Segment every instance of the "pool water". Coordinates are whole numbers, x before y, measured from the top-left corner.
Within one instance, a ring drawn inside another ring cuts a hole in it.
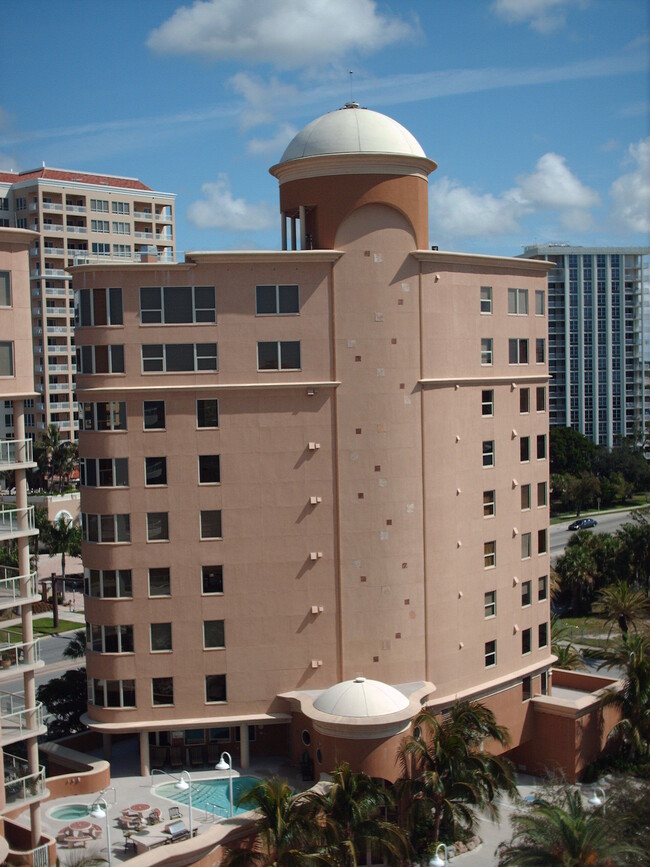
[[[90,814],[91,806],[82,804],[70,804],[53,809],[49,814],[50,818],[60,821],[69,821],[87,818]]]
[[[208,778],[199,780],[192,780],[192,808],[219,816],[229,816],[229,783],[227,778]],[[250,807],[237,807],[238,800],[255,785],[259,782],[258,778],[250,776],[233,777],[233,789],[234,815],[248,811]],[[189,790],[183,791],[176,790],[175,783],[167,783],[156,787],[155,792],[157,796],[171,800],[184,805],[189,805]]]

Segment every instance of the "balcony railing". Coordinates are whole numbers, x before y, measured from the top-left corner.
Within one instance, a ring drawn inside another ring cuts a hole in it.
[[[81,213],[85,213],[87,209],[85,205],[83,206],[68,204],[66,202],[66,211],[69,212]]]
[[[43,252],[46,257],[63,257],[65,254],[65,247],[45,246],[44,245]]]
[[[67,392],[71,389],[67,382],[65,383],[50,383],[48,386],[48,390],[50,393],[55,392]]]
[[[87,234],[87,227],[83,226],[76,226],[68,225],[67,228],[68,233]]]
[[[49,372],[66,372],[70,369],[68,364],[54,364],[49,366]]]
[[[0,467],[4,470],[16,464],[29,463],[33,463],[33,443],[31,439],[19,440],[0,440]]]
[[[111,261],[118,261],[123,264],[127,261],[128,265],[146,261],[149,256],[156,256],[159,262],[172,263],[180,263],[184,262],[184,253],[174,253],[168,249],[160,251],[155,248],[149,250],[145,244],[143,249],[137,250],[130,256],[112,254],[101,256],[94,254],[89,255],[81,253],[75,256],[74,265],[80,265],[91,264],[102,265],[107,264]],[[172,244],[174,240],[170,238],[165,240]]]
[[[53,277],[64,278],[67,276],[64,269],[54,268],[45,268],[43,271],[41,276],[49,277]]]
[[[14,741],[22,737],[26,737],[37,732],[43,725],[43,711],[42,704],[38,701],[33,708],[26,708],[24,695],[7,692],[0,692],[0,711],[2,715],[2,742]]]
[[[20,575],[17,567],[0,566],[0,605],[5,605],[8,603],[12,603],[27,596],[34,596],[38,595],[38,581],[37,572],[33,571],[26,575]],[[26,581],[28,582],[24,593],[21,584]]]
[[[66,334],[67,330],[66,326],[58,326],[46,325],[47,334],[51,335],[58,334]]]
[[[42,202],[42,210],[46,211],[63,212],[63,207],[62,203],[46,202]]]
[[[19,757],[13,756],[5,752],[4,756],[5,790],[5,800],[7,806],[15,804],[42,795],[45,791],[45,768],[41,765],[36,773],[29,773],[28,763]]]
[[[0,508],[0,538],[12,537],[18,534],[29,533],[35,531],[34,507],[30,506],[25,509],[5,508]]]
[[[50,411],[65,411],[70,409],[70,402],[50,402],[49,407]]]
[[[154,236],[153,231],[134,231],[134,237],[140,239],[148,239],[152,240]]]
[[[46,234],[53,232],[63,232],[64,228],[62,224],[45,223],[43,226],[43,233]],[[38,231],[38,226],[34,225],[33,228],[34,230]]]
[[[45,293],[46,297],[69,297],[71,294],[67,288],[63,287],[45,287]]]
[[[0,671],[20,669],[27,666],[33,666],[41,661],[40,646],[40,639],[35,639],[29,642],[22,642],[12,643],[5,640],[9,635],[8,630],[0,630],[0,636],[3,640],[0,643]]]

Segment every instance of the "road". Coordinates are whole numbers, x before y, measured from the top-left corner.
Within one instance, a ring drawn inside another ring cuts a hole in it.
[[[36,687],[48,682],[53,678],[61,676],[68,669],[85,666],[85,658],[77,660],[70,660],[63,657],[63,651],[68,643],[74,636],[75,632],[69,632],[62,635],[47,636],[39,641],[41,658],[45,664],[45,668],[39,669],[35,678]],[[20,674],[2,681],[4,690],[17,692],[22,690],[23,676]]]
[[[629,523],[631,519],[631,511],[627,510],[597,515],[589,515],[597,520],[597,526],[590,531],[600,533],[605,532],[613,533],[625,523]],[[552,525],[550,531],[550,551],[551,559],[554,560],[562,554],[570,538],[574,534],[566,528],[575,519],[568,519],[561,524]]]

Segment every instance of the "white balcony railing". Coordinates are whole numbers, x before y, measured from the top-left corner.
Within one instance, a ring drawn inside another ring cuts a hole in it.
[[[87,234],[87,227],[83,226],[76,226],[68,225],[67,228],[68,233]]]
[[[38,203],[34,202],[30,203],[29,204],[29,210],[30,212],[34,212],[38,210]]]
[[[62,203],[46,202],[42,202],[42,211],[58,212],[63,212],[63,207]]]
[[[139,219],[151,221],[153,217],[152,211],[134,211],[133,216],[135,220],[139,220]]]
[[[17,737],[26,736],[38,731],[43,725],[43,710],[42,703],[36,702],[35,706],[30,708],[26,707],[24,695],[0,691],[0,711],[2,715],[2,739],[4,743],[8,739],[15,741]]]
[[[70,402],[50,402],[49,407],[50,411],[61,411],[70,409]]]
[[[49,366],[49,372],[66,372],[70,369],[68,364],[54,364]]]
[[[66,203],[66,211],[76,213],[86,213],[86,206],[73,205]]]
[[[55,392],[67,392],[71,389],[68,384],[64,382],[65,383],[50,383],[48,386],[48,390],[50,393]]]
[[[17,567],[0,566],[0,605],[6,606],[9,603],[14,603],[18,600],[27,596],[34,596],[38,595],[38,577],[36,571],[30,572],[29,575],[20,575]],[[27,584],[23,591],[22,584],[27,580]]]
[[[47,333],[51,335],[57,334],[66,334],[67,330],[66,326],[52,326],[48,325],[47,327],[46,325]]]
[[[43,333],[43,328],[39,326],[35,326],[37,327],[33,327],[32,332],[34,336],[41,336]]]
[[[0,630],[0,671],[5,671],[11,669],[20,669],[27,666],[33,666],[41,660],[40,645],[40,639],[35,639],[29,642],[13,642],[6,640],[12,635],[6,630]]]
[[[51,316],[64,316],[68,314],[69,310],[70,309],[63,305],[58,307],[46,306],[46,315]]]
[[[19,440],[0,440],[0,468],[4,471],[11,466],[24,463],[33,463],[33,443],[31,439]]]
[[[43,247],[43,252],[46,257],[63,257],[65,254],[65,249],[62,247],[48,246]]]
[[[42,795],[45,791],[45,768],[41,765],[36,773],[29,773],[28,765],[25,760],[4,752],[5,796],[6,805],[15,804]]]
[[[154,235],[152,231],[134,231],[134,237],[140,239],[146,239],[153,240]]]
[[[67,276],[65,270],[61,269],[45,268],[42,273],[42,276],[49,277],[65,278]]]
[[[43,226],[43,234],[49,234],[53,232],[63,232],[64,228],[62,224],[45,223]],[[34,230],[38,231],[37,225],[33,226]]]
[[[67,288],[61,287],[45,287],[45,293],[46,297],[69,297],[71,294]]]

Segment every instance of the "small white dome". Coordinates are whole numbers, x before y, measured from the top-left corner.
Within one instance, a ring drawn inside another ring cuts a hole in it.
[[[382,682],[367,679],[363,677],[358,677],[353,680],[338,683],[323,692],[313,703],[314,708],[322,712],[337,716],[352,717],[374,717],[395,713],[403,710],[409,706],[409,700],[403,694],[393,687]]]
[[[355,103],[348,103],[345,107],[328,113],[312,121],[303,128],[288,145],[279,163],[311,156],[351,153],[371,153],[396,154],[420,157],[426,157],[421,146],[412,134],[395,120],[380,113],[360,107]]]

